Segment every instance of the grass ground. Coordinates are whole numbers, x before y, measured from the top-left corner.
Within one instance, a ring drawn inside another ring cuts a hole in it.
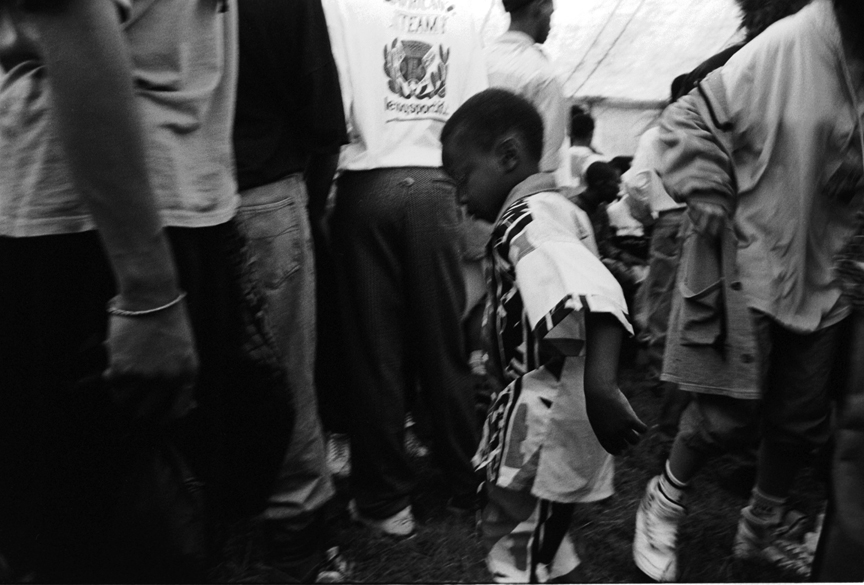
[[[445,480],[433,467],[427,458],[415,460],[419,481],[413,507],[419,524],[417,536],[402,542],[370,535],[368,531],[351,523],[344,514],[337,518],[338,538],[342,551],[355,565],[352,583],[486,583],[491,580],[484,563],[484,553],[476,535],[473,519],[452,517],[446,510],[447,490]],[[803,581],[799,576],[767,565],[735,560],[730,553],[739,512],[746,503],[746,485],[735,485],[736,459],[726,456],[713,462],[695,479],[686,517],[679,534],[679,562],[680,580],[686,582],[788,582]],[[649,581],[633,564],[631,551],[636,509],[647,481],[660,470],[668,445],[656,432],[650,431],[642,442],[616,461],[616,495],[604,502],[577,507],[571,530],[583,563],[572,576],[573,582],[628,583]],[[285,577],[267,560],[262,558],[246,528],[238,527],[226,548],[224,562],[213,577],[220,582],[285,582]],[[657,423],[659,400],[644,386],[642,369],[632,366],[621,369],[621,386],[641,418],[650,426]],[[825,487],[813,469],[805,472],[791,498],[792,504],[812,514],[818,511]],[[343,484],[336,503],[345,505],[348,497]]]

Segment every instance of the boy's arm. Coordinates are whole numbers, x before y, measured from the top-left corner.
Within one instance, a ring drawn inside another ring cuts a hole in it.
[[[131,71],[131,59],[121,29],[115,4],[104,0],[60,0],[29,15],[38,32],[53,103],[52,112],[77,189],[90,208],[116,278],[118,290],[117,307],[129,311],[142,311],[170,304],[180,293],[173,260],[161,223],[147,172],[144,132],[136,106]],[[139,414],[156,390],[174,394],[176,413],[185,410],[185,404],[179,404],[182,389],[189,389],[197,371],[197,360],[185,305],[181,302],[144,317],[112,317],[107,345],[111,356],[107,376],[125,387],[134,386],[141,397],[134,405]]]
[[[586,409],[592,428],[600,443],[607,452],[616,455],[625,450],[628,446],[637,444],[648,427],[638,418],[617,384],[617,374],[619,353],[624,330],[613,315],[587,312],[586,317],[586,343],[585,388]]]

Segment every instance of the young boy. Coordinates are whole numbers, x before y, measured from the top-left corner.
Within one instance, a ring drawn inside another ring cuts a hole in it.
[[[482,536],[488,551],[487,564],[496,582],[543,582],[569,574],[580,562],[566,533],[575,503],[600,500],[612,494],[613,455],[638,442],[646,429],[616,385],[617,355],[624,330],[631,331],[621,288],[599,260],[582,242],[576,208],[555,190],[554,178],[538,173],[543,144],[543,124],[532,104],[505,90],[491,89],[472,97],[455,112],[442,131],[444,169],[456,182],[458,195],[470,214],[495,224],[487,249],[487,277],[488,297],[485,325],[492,371],[503,387],[489,413],[475,464],[486,472],[488,503],[482,513]]]

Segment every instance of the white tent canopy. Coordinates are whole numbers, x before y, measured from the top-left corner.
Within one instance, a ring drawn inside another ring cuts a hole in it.
[[[740,13],[734,0],[557,0],[551,34],[544,46],[557,68],[569,102],[587,104],[598,123],[594,141],[607,155],[632,154],[638,137],[654,120],[668,99],[672,80],[679,74],[688,72],[704,60],[739,39]],[[486,44],[507,29],[509,19],[499,0],[482,0],[472,4]]]

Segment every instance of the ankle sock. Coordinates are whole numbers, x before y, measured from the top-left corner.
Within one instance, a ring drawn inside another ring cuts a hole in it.
[[[749,505],[751,514],[758,519],[771,523],[779,523],[782,519],[788,498],[784,497],[778,497],[763,493],[757,486],[753,488]]]
[[[683,505],[685,495],[689,486],[689,482],[683,482],[677,479],[672,473],[669,461],[667,460],[664,470],[660,477],[659,486],[660,491],[670,500],[679,505]]]

